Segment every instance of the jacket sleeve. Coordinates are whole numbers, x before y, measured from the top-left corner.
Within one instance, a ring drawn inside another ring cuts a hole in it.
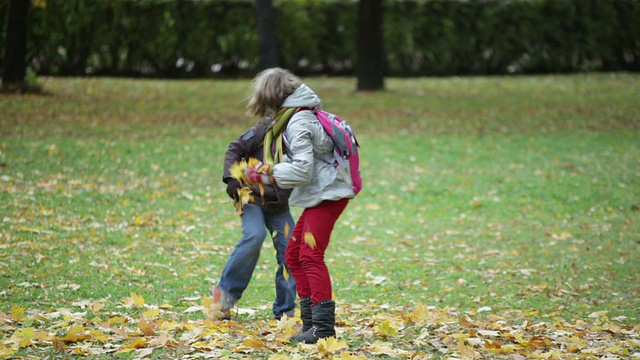
[[[313,178],[314,160],[314,153],[312,139],[312,132],[307,121],[303,119],[295,121],[293,117],[287,129],[289,161],[277,164],[274,167],[273,175],[279,187],[285,189],[289,189],[309,184]]]

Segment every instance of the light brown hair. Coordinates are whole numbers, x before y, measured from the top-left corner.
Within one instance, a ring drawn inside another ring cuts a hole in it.
[[[302,83],[299,78],[289,71],[278,67],[274,67],[262,71],[255,76],[253,87],[253,93],[249,98],[246,110],[247,115],[260,117],[267,116],[273,117],[286,98],[294,92]]]

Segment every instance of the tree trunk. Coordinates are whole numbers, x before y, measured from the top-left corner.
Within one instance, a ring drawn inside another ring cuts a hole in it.
[[[259,59],[258,70],[263,70],[269,68],[278,66],[279,62],[278,57],[278,49],[277,38],[275,28],[275,12],[272,5],[272,0],[256,0],[256,13]]]
[[[359,0],[358,9],[357,54],[356,74],[357,78],[357,90],[384,90],[385,58],[383,44],[383,36],[382,23],[383,19],[382,0]]]
[[[27,17],[30,4],[30,0],[11,0],[10,3],[9,15],[7,27],[4,60],[4,70],[2,80],[3,86],[9,86],[19,84],[25,82],[27,64],[26,55],[27,27]]]

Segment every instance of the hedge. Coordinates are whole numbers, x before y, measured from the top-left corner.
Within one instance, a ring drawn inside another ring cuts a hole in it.
[[[387,0],[384,4],[384,24],[387,76],[428,76],[551,73],[590,71],[638,71],[640,67],[640,0],[471,0],[465,1],[425,0],[399,1]],[[137,0],[36,0],[30,12],[28,53],[31,67],[40,74],[65,76],[74,75],[142,76],[183,78],[244,75],[255,72],[258,60],[254,2],[247,0]],[[281,65],[302,74],[352,75],[354,71],[357,0],[275,0],[276,28],[280,47]],[[6,29],[9,0],[0,0],[0,27]],[[2,31],[0,41],[3,45],[6,34]]]

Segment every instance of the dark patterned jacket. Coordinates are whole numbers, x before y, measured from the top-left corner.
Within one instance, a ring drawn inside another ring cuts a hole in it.
[[[254,126],[230,143],[225,153],[224,160],[223,183],[227,183],[234,178],[230,175],[230,169],[233,164],[242,160],[247,160],[251,157],[262,160],[263,156],[263,143],[267,128],[270,124],[271,119],[260,119]],[[254,199],[253,203],[262,207],[265,211],[270,213],[288,211],[289,207],[288,201],[292,190],[289,189],[285,190],[273,185],[264,185],[264,198],[260,194],[260,189],[256,186],[251,188]]]

